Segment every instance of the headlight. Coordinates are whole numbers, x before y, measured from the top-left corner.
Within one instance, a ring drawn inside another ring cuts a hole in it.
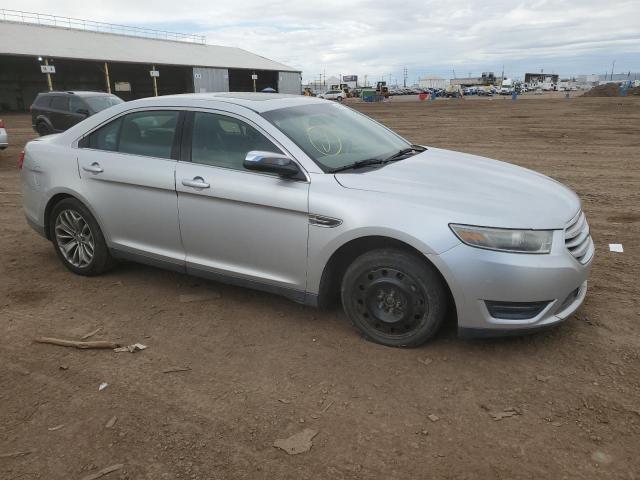
[[[480,248],[499,251],[519,253],[534,253],[539,254],[550,253],[552,244],[553,230],[518,230],[461,225],[451,224],[450,227],[459,239],[464,243],[470,246]]]

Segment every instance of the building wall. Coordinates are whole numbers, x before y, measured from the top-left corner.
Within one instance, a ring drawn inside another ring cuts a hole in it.
[[[443,89],[447,86],[448,82],[443,78],[421,78],[418,82],[419,87],[424,88]]]
[[[301,75],[297,72],[279,72],[278,85],[277,89],[278,93],[291,94],[301,94]]]
[[[229,92],[229,74],[227,69],[202,67],[195,67],[193,70],[194,93],[217,92]]]

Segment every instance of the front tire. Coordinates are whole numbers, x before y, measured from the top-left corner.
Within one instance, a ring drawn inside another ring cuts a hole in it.
[[[50,222],[50,234],[56,253],[66,268],[77,274],[85,276],[96,276],[110,269],[114,263],[106,244],[104,237],[96,220],[87,208],[79,201],[73,198],[66,198],[56,204],[52,210]]]
[[[418,347],[437,334],[446,314],[448,299],[443,281],[435,268],[417,255],[394,249],[378,249],[366,253],[357,258],[348,268],[343,278],[341,293],[344,310],[355,326],[361,330],[366,337],[383,345],[395,347]]]

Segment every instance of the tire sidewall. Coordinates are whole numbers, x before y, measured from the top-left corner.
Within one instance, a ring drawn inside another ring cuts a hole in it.
[[[57,203],[52,210],[49,223],[49,229],[50,237],[57,255],[67,269],[79,275],[90,276],[98,275],[108,268],[111,262],[111,258],[99,225],[89,210],[79,201],[73,198],[66,198]],[[55,226],[57,218],[61,212],[69,209],[78,212],[88,224],[94,239],[94,256],[90,264],[85,267],[77,267],[68,262],[60,250],[55,233]]]
[[[343,278],[341,291],[343,308],[355,326],[359,329],[371,340],[384,345],[395,347],[416,347],[421,345],[437,333],[446,315],[447,299],[446,290],[440,277],[435,268],[416,255],[398,250],[385,249],[367,252],[356,259],[348,268]],[[417,286],[421,291],[428,307],[427,313],[423,316],[421,324],[417,327],[411,335],[394,338],[376,330],[363,318],[357,307],[355,290],[358,278],[369,271],[381,268],[392,268],[397,269],[414,279]]]

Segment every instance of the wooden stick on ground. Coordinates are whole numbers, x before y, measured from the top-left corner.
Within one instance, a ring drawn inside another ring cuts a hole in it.
[[[175,367],[173,368],[166,369],[161,373],[163,373],[184,372],[189,371],[192,369],[189,367]]]
[[[35,452],[35,450],[28,450],[26,451],[19,451],[7,453],[0,454],[0,458],[14,458],[28,455]]]
[[[99,471],[84,477],[83,478],[82,480],[95,480],[103,476],[115,471],[122,469],[125,466],[122,464],[117,464],[105,468]]]
[[[113,349],[118,348],[120,344],[108,341],[78,341],[65,339],[61,339],[49,337],[38,337],[33,340],[38,343],[44,343],[67,347],[72,347],[80,349]]]
[[[98,333],[98,332],[102,330],[102,326],[99,327],[93,331],[81,337],[82,340],[86,340],[91,337]]]

